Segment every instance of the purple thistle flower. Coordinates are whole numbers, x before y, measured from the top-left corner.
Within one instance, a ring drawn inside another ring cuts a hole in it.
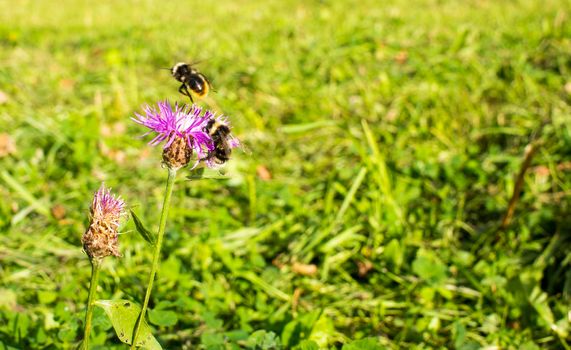
[[[158,103],[158,110],[148,105],[144,107],[145,115],[136,114],[137,118],[131,118],[133,121],[150,129],[144,136],[154,132],[157,135],[148,143],[153,146],[157,145],[166,140],[166,142],[163,148],[166,149],[178,138],[184,139],[189,148],[195,152],[199,159],[205,157],[208,151],[214,150],[214,145],[210,136],[203,129],[214,114],[208,110],[202,115],[202,108],[195,105],[189,106],[179,106],[175,104],[174,108],[166,101]]]
[[[110,189],[106,189],[103,184],[94,195],[90,209],[90,225],[82,237],[82,243],[87,254],[92,258],[102,258],[111,255],[120,256],[118,249],[118,230],[121,217],[125,211],[125,203],[121,198],[112,194]]]
[[[103,183],[94,195],[91,206],[91,217],[102,218],[106,217],[112,221],[113,228],[118,228],[119,224],[119,220],[125,209],[125,203],[120,196],[115,196],[111,193],[111,189],[107,188],[106,190]]]

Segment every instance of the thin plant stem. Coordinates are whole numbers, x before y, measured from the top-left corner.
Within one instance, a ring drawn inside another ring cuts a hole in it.
[[[168,176],[162,210],[161,214],[157,240],[155,246],[151,271],[141,312],[137,321],[134,329],[131,347],[130,349],[136,349],[137,338],[139,334],[141,326],[145,317],[154,281],[157,270],[159,265],[161,248],[168,215],[169,206],[176,175],[176,170],[168,168]]]
[[[515,210],[516,205],[518,202],[524,183],[524,177],[529,167],[538,147],[537,143],[530,143],[525,147],[524,154],[524,159],[520,168],[520,170],[517,176],[512,195],[507,209],[502,221],[500,228],[505,229],[510,223],[513,217]]]
[[[94,300],[97,288],[99,275],[101,264],[101,258],[92,258],[90,260],[92,267],[91,279],[89,292],[87,304],[87,309],[86,313],[84,333],[84,337],[81,349],[88,350],[89,348],[90,335],[92,326],[92,318],[94,306]]]

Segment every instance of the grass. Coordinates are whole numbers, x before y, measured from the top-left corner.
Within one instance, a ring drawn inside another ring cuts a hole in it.
[[[248,152],[237,152],[226,170],[227,179],[176,182],[162,261],[151,302],[150,322],[164,348],[270,348],[277,343],[286,348],[435,348],[570,349],[571,288],[570,194],[571,190],[571,7],[567,1],[361,1],[197,2],[193,3],[142,1],[84,3],[66,0],[61,5],[48,1],[0,2],[0,90],[5,98],[0,107],[0,324],[0,343],[6,349],[67,349],[79,342],[89,279],[89,263],[80,246],[91,196],[103,180],[124,198],[147,225],[157,223],[166,171],[160,167],[160,152],[136,137],[142,132],[129,118],[145,104],[164,99],[184,101],[171,77],[160,69],[179,61],[203,61],[196,66],[212,79],[216,92],[202,103],[229,115]],[[101,299],[129,299],[141,303],[152,253],[129,221],[121,238],[122,259],[105,259],[98,294]],[[500,230],[524,155],[524,148],[532,141],[540,145],[524,178],[523,191],[510,225]],[[97,309],[93,342],[100,349],[123,348],[102,311]]]

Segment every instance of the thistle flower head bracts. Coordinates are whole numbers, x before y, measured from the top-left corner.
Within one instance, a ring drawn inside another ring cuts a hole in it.
[[[174,108],[166,101],[158,103],[158,109],[148,106],[144,108],[145,115],[136,114],[136,118],[132,118],[133,121],[150,129],[151,130],[142,136],[152,133],[156,136],[148,143],[154,146],[159,144],[164,141],[163,154],[163,159],[168,166],[173,169],[178,169],[185,166],[190,162],[193,152],[197,155],[198,159],[206,157],[209,151],[213,150],[215,146],[211,138],[205,130],[208,121],[213,118],[213,113],[209,111],[202,113],[202,109],[196,105],[188,106],[179,106],[175,104]]]
[[[121,198],[113,195],[110,190],[105,188],[103,184],[95,194],[90,209],[90,225],[82,237],[83,248],[90,258],[102,258],[111,255],[120,256],[118,249],[118,230],[120,221],[125,209],[125,203]]]

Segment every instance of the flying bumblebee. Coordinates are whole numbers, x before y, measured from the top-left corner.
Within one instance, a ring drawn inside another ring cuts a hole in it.
[[[230,159],[232,148],[237,146],[230,134],[230,128],[225,124],[215,119],[211,119],[204,128],[204,132],[209,134],[214,144],[214,150],[208,152],[208,155],[201,160],[210,161],[220,166]]]
[[[181,62],[176,64],[170,69],[173,77],[182,84],[179,88],[180,93],[190,98],[191,102],[194,102],[192,95],[192,92],[199,97],[202,98],[206,96],[213,87],[207,77],[194,68],[193,68],[191,64]]]

